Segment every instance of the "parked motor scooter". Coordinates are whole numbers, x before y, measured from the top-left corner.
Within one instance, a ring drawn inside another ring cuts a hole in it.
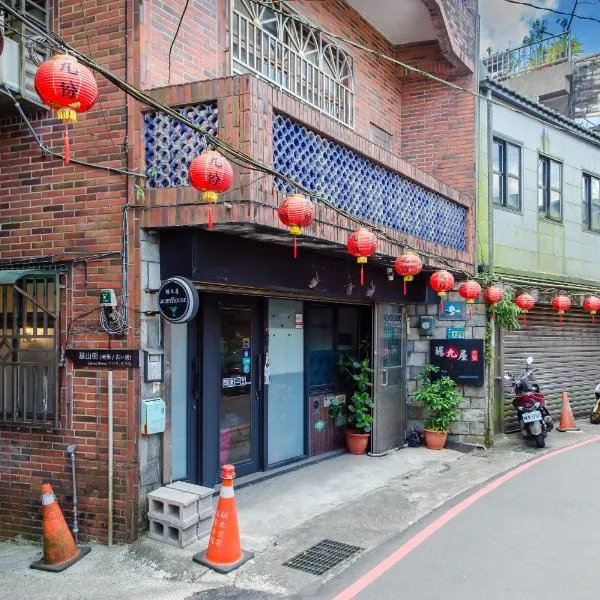
[[[592,411],[590,415],[590,422],[593,424],[600,424],[600,384],[598,384],[595,389],[595,404]]]
[[[503,378],[512,383],[514,396],[513,403],[521,428],[522,435],[527,438],[533,438],[538,448],[545,448],[545,439],[549,431],[553,429],[553,422],[545,403],[545,399],[533,377],[534,373],[531,367],[534,358],[528,356],[524,373],[519,376],[514,376],[508,370]]]

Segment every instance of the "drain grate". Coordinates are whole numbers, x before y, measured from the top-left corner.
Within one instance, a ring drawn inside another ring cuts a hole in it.
[[[283,565],[289,567],[316,575],[322,575],[335,566],[361,552],[364,548],[326,539],[318,543],[283,563]]]

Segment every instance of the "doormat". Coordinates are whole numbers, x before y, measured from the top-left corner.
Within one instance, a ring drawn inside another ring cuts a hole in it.
[[[484,446],[472,444],[468,444],[460,442],[447,441],[445,447],[446,449],[455,451],[460,453],[472,455],[477,456],[483,456],[487,450]]]
[[[281,564],[289,567],[316,575],[322,575],[333,567],[354,556],[364,550],[364,548],[326,539],[320,542]]]

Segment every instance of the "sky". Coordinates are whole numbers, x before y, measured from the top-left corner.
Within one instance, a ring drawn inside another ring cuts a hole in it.
[[[563,16],[546,11],[509,3],[504,0],[479,0],[479,7],[481,18],[481,45],[482,55],[490,45],[495,51],[521,46],[523,37],[528,33],[530,22],[536,18],[547,16],[549,20],[551,32],[557,33],[561,30],[555,21]],[[571,27],[572,34],[582,45],[583,55],[600,51],[600,23],[574,18]],[[532,4],[571,13],[576,0],[527,0]],[[600,19],[600,0],[578,0],[576,14],[594,17]]]

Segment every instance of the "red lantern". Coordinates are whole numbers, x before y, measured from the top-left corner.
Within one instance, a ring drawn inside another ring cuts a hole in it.
[[[484,293],[484,300],[490,305],[491,311],[491,318],[494,319],[495,315],[494,309],[497,304],[502,300],[504,295],[503,291],[498,287],[493,285],[488,287]]]
[[[357,263],[361,264],[360,279],[361,286],[364,285],[364,265],[367,261],[368,257],[375,253],[378,245],[376,236],[369,230],[361,228],[353,232],[348,239],[347,246],[348,252],[357,258]]]
[[[562,295],[558,295],[552,299],[552,308],[557,311],[560,316],[560,324],[563,325],[565,311],[571,307],[571,303],[570,299],[566,296]]]
[[[470,320],[472,316],[472,311],[471,306],[481,293],[481,286],[477,281],[473,280],[467,280],[460,285],[458,290],[461,297],[465,298],[466,302],[469,306],[468,313],[468,319]]]
[[[516,297],[515,303],[524,314],[523,323],[525,329],[527,325],[527,316],[528,311],[532,309],[535,304],[535,300],[530,294],[524,293]]]
[[[35,75],[34,84],[36,92],[42,101],[51,108],[57,111],[57,118],[65,122],[64,141],[64,163],[69,165],[70,157],[70,151],[67,124],[77,122],[77,113],[87,111],[92,108],[98,97],[98,89],[96,81],[91,71],[85,66],[80,64],[75,57],[67,55],[57,55],[40,65]]]
[[[586,297],[583,303],[583,307],[584,311],[589,313],[592,317],[592,322],[595,326],[595,316],[600,308],[600,298],[594,296]]]
[[[315,208],[313,203],[307,198],[299,194],[295,194],[286,198],[281,204],[278,209],[278,215],[280,220],[284,225],[289,227],[290,232],[294,237],[294,249],[293,253],[294,259],[297,258],[297,236],[302,233],[302,228],[311,225],[315,217]]]
[[[437,292],[440,297],[440,312],[443,312],[443,298],[454,286],[454,278],[452,274],[444,269],[433,273],[430,278],[430,285],[433,290]]]
[[[193,187],[203,193],[203,200],[209,203],[208,218],[208,228],[213,229],[212,210],[212,203],[216,202],[218,198],[218,194],[226,191],[230,188],[233,177],[233,172],[232,167],[228,160],[219,153],[211,150],[205,150],[202,154],[192,159],[188,169],[188,175],[190,183]]]
[[[404,294],[406,297],[406,283],[413,280],[415,275],[419,274],[422,270],[422,262],[419,256],[412,252],[406,252],[395,259],[394,268],[398,275],[403,276]]]

